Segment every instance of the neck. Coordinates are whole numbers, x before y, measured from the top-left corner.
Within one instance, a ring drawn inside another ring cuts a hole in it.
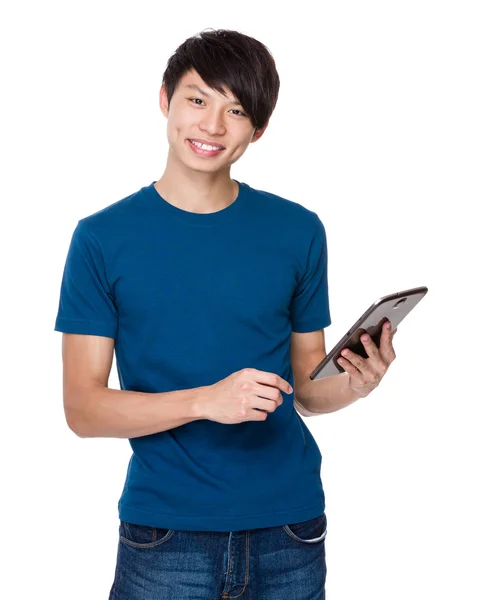
[[[155,183],[155,187],[158,192],[166,201],[183,210],[196,213],[212,213],[223,209],[234,202],[238,194],[238,184],[230,178],[230,166],[220,171],[210,172],[197,171],[189,168],[174,157],[170,148],[165,170],[161,178]]]

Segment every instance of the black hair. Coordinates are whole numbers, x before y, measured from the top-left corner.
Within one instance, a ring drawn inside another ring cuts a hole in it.
[[[273,56],[265,45],[253,38],[236,31],[221,29],[215,30],[204,30],[196,35],[185,40],[169,58],[162,82],[167,88],[168,106],[180,80],[188,71],[194,69],[208,86],[226,96],[223,87],[228,88],[240,103],[256,129],[262,129],[268,121],[276,105],[280,83]]]

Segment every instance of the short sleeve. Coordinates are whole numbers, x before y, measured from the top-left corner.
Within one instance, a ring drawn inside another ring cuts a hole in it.
[[[61,285],[58,310],[54,330],[69,333],[97,335],[116,338],[118,318],[114,298],[107,280],[106,269],[100,246],[95,238],[88,230],[84,221],[80,219],[73,233],[65,264]]]
[[[331,323],[328,292],[328,266],[327,243],[325,227],[317,215],[316,224],[316,230],[312,238],[309,248],[305,271],[296,288],[291,301],[290,310],[293,332],[309,332],[324,328]]]

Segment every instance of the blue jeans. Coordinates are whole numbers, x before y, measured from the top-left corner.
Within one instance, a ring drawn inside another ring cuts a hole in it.
[[[321,516],[299,523],[259,529],[227,532],[189,531],[153,528],[120,521],[117,561],[114,580],[108,600],[216,600],[234,598],[249,600],[325,600],[326,561],[325,556],[325,540],[327,529],[327,519],[325,511]]]

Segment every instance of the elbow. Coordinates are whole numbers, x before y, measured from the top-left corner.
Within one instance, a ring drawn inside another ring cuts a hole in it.
[[[81,411],[78,403],[69,401],[69,398],[64,396],[64,413],[67,425],[71,431],[81,438],[85,438],[90,437],[87,432],[86,421],[84,411]]]
[[[297,411],[301,415],[305,417],[309,417],[314,416],[314,413],[309,412],[300,402],[294,395],[294,405]]]
[[[70,417],[66,414],[66,421],[68,426],[71,431],[81,438],[85,438],[89,437],[86,433],[84,429],[80,426],[79,422]]]

